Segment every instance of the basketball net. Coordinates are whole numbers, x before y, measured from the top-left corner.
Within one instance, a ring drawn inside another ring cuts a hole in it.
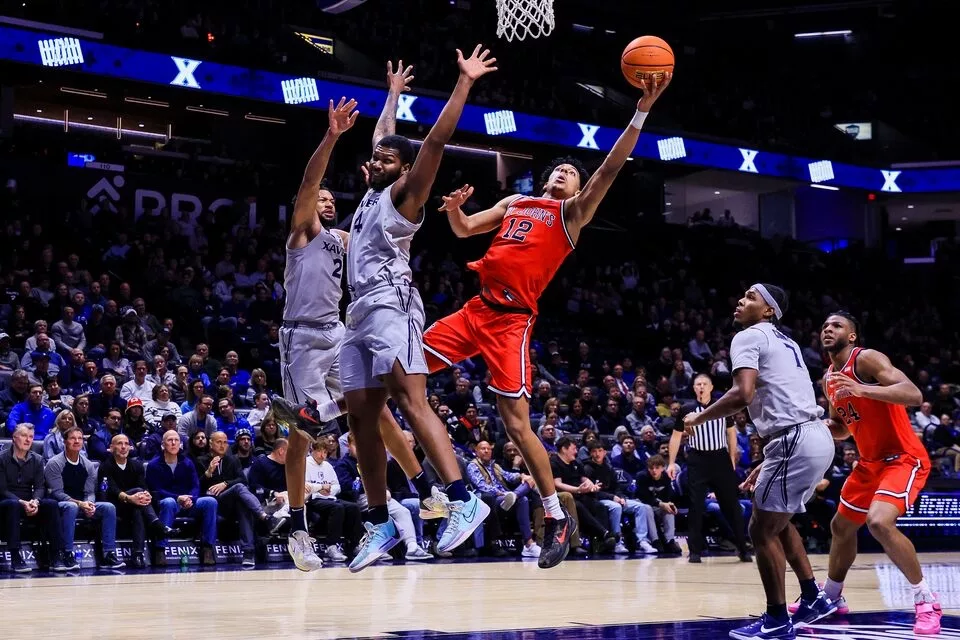
[[[523,41],[526,37],[535,38],[549,35],[555,27],[555,20],[553,6],[553,0],[497,0],[498,20],[497,36],[511,41],[515,39]]]

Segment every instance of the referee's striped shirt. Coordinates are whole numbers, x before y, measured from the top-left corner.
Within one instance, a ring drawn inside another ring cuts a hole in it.
[[[694,433],[689,439],[688,446],[693,449],[700,451],[708,451],[727,450],[727,433],[728,423],[727,418],[720,418],[718,419],[710,420],[701,425],[696,428]],[[706,407],[698,402],[691,411],[693,413],[701,413]]]

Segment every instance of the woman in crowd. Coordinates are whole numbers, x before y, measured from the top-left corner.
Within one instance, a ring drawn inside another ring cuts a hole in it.
[[[80,394],[74,400],[72,410],[74,417],[75,423],[83,432],[85,437],[89,437],[98,431],[101,427],[100,423],[90,416],[90,398],[89,394]]]
[[[133,397],[128,402],[124,414],[122,432],[127,435],[132,445],[136,446],[147,436],[149,431],[147,423],[145,419],[143,402],[139,398]]]
[[[278,437],[278,427],[272,413],[268,412],[261,422],[260,431],[254,441],[254,448],[256,455],[267,455],[273,451],[274,445]]]
[[[206,392],[206,388],[202,380],[197,379],[190,382],[187,392],[187,400],[180,405],[181,414],[185,414],[193,410],[199,400]]]
[[[64,451],[64,439],[63,435],[67,430],[76,426],[76,421],[73,413],[68,410],[62,410],[57,415],[53,427],[43,440],[43,457],[45,462]],[[84,442],[84,446],[81,452],[86,456],[86,445]]]
[[[270,409],[270,398],[268,392],[259,392],[254,398],[254,408],[247,414],[247,421],[251,428],[255,429],[260,426],[263,420]]]
[[[205,389],[210,389],[212,385],[210,378],[204,370],[204,363],[202,358],[198,355],[194,354],[188,359],[188,380],[191,384],[196,381],[201,381]]]
[[[163,415],[172,414],[179,420],[182,414],[180,406],[172,399],[169,386],[165,384],[158,384],[152,390],[152,399],[143,406],[144,417],[150,429],[155,430],[159,428]]]
[[[580,433],[586,430],[595,432],[597,429],[597,424],[593,417],[586,413],[582,402],[579,398],[572,400],[570,413],[562,422],[561,428],[568,433]]]
[[[268,398],[272,396],[272,392],[268,389],[266,373],[262,368],[256,368],[251,371],[249,385],[245,393],[241,399],[243,407],[253,407],[256,403],[256,398],[259,394],[263,393],[267,394]]]

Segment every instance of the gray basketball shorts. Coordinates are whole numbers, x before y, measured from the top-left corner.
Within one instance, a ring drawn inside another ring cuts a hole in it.
[[[830,431],[822,421],[817,420],[775,434],[764,448],[764,458],[755,488],[754,499],[756,507],[765,511],[785,513],[805,513],[805,504],[812,498],[818,483],[823,479],[835,457],[835,445]]]
[[[302,404],[308,399],[313,399],[322,405],[327,400],[335,403],[343,398],[340,379],[339,353],[345,330],[343,323],[336,322],[329,328],[320,328],[316,326],[291,326],[285,323],[279,330],[283,397],[287,400],[296,404]]]
[[[394,363],[398,362],[407,374],[429,374],[423,350],[423,330],[425,318],[422,302],[418,290],[410,286],[393,286],[387,285],[361,295],[347,309],[346,330],[340,353],[342,387],[345,392],[350,391],[383,387],[382,377],[393,370]]]

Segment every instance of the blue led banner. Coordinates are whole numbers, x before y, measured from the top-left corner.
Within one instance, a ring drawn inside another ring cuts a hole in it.
[[[151,52],[133,50],[96,41],[0,26],[0,60],[70,70],[125,80],[180,87],[197,92],[207,92],[255,100],[325,109],[328,101],[343,96],[356,98],[360,112],[369,118],[379,114],[386,96],[385,90],[276,73]],[[635,157],[821,184],[893,193],[960,191],[960,169],[905,169],[901,171],[851,165],[824,159],[793,156],[756,149],[702,141],[689,137],[648,134],[642,135],[634,153]],[[609,151],[622,129],[556,119],[508,110],[467,105],[458,129],[497,138],[551,144],[586,150]],[[445,102],[432,97],[407,94],[401,96],[397,114],[398,120],[430,126],[435,122]]]

